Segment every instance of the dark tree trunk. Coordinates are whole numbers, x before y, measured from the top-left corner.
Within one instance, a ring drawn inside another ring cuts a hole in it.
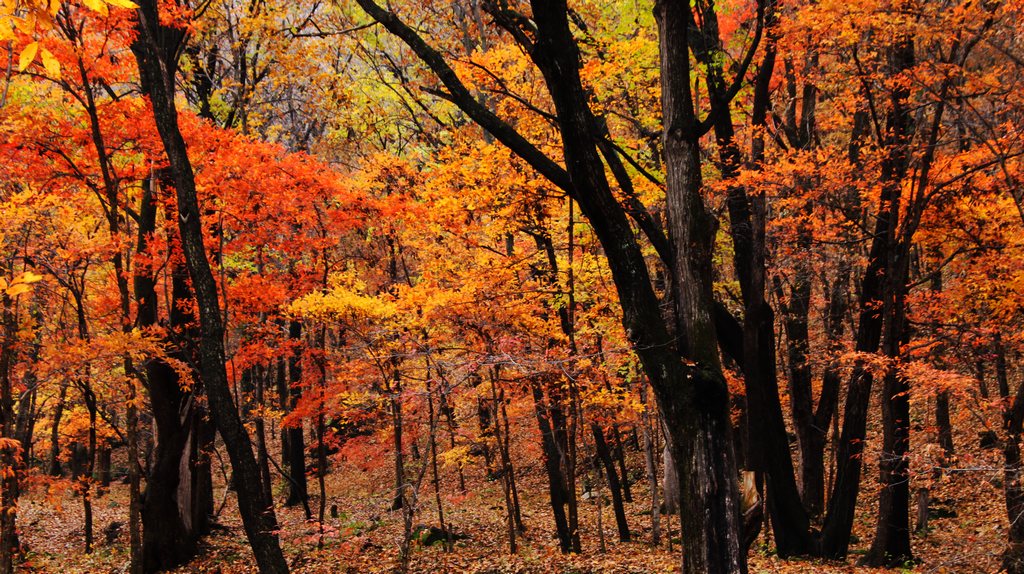
[[[389,402],[392,420],[394,459],[394,478],[395,490],[390,510],[396,510],[401,509],[406,499],[404,492],[406,485],[406,480],[404,466],[403,435],[403,422],[401,396],[401,381],[400,374],[395,364],[393,375],[393,383],[389,390],[391,398]]]
[[[62,475],[63,471],[60,460],[60,451],[59,430],[62,419],[65,406],[68,385],[68,381],[64,380],[61,384],[58,398],[54,410],[52,423],[49,440],[49,450],[47,468],[47,474],[54,477],[58,477]]]
[[[289,494],[285,504],[290,507],[308,500],[308,492],[305,457],[305,447],[303,426],[299,420],[295,425],[287,427],[283,434],[286,439],[286,460],[290,477],[289,484]],[[288,359],[288,392],[287,399],[289,412],[295,408],[301,398],[303,389],[302,375],[301,348],[296,348]],[[289,338],[296,346],[301,342],[302,334],[302,324],[295,319],[289,322]]]
[[[6,446],[0,451],[0,464],[4,470],[0,484],[0,574],[14,574],[14,557],[17,552],[17,506],[21,488],[20,481],[22,473],[21,456],[14,447]],[[15,361],[18,326],[12,299],[5,293],[0,293],[2,304],[0,323],[2,327],[2,340],[0,340],[0,438],[11,440],[16,439],[16,424],[14,412],[14,394],[12,373]]]
[[[672,449],[682,482],[684,573],[746,572],[746,558],[742,548],[737,475],[729,419],[729,393],[722,375],[712,314],[711,247],[716,225],[702,202],[698,145],[699,135],[689,83],[688,6],[667,2],[657,4],[661,44],[668,202],[671,245],[640,204],[633,202],[628,214],[612,193],[594,137],[599,131],[581,81],[579,51],[572,34],[565,1],[532,2],[533,17],[528,30],[518,27],[524,23],[496,9],[490,14],[522,43],[543,75],[557,116],[563,148],[564,169],[482,105],[459,79],[440,53],[425,43],[418,33],[372,0],[357,0],[362,9],[400,38],[433,70],[461,109],[555,185],[574,198],[602,245],[621,302],[623,327],[640,358],[670,432]],[[666,324],[645,258],[627,216],[632,216],[672,270],[674,320]]]
[[[215,447],[216,428],[209,418],[209,413],[204,403],[198,403],[191,421],[191,428],[189,438],[190,443],[188,464],[191,471],[191,524],[197,535],[209,534],[215,512],[212,473],[212,454]]]
[[[260,476],[260,481],[264,490],[264,499],[273,500],[272,487],[269,460],[269,453],[267,447],[265,423],[263,416],[265,404],[265,391],[267,380],[267,369],[263,366],[258,366],[253,369],[255,387],[254,400],[258,409],[258,413],[253,422],[257,456],[257,464]]]
[[[225,443],[236,479],[238,505],[248,539],[260,571],[266,574],[283,573],[289,571],[278,540],[278,525],[271,500],[266,499],[249,437],[233,400],[225,367],[224,330],[216,282],[207,258],[193,170],[179,126],[174,100],[178,52],[187,37],[185,29],[161,25],[156,0],[141,0],[138,11],[138,39],[131,45],[137,61],[144,93],[150,97],[156,125],[168,158],[176,190],[180,239],[197,302],[201,335],[198,356],[204,379],[203,384],[212,417]]]
[[[809,554],[814,544],[810,534],[808,516],[802,504],[794,473],[779,395],[776,371],[774,313],[766,299],[765,230],[767,211],[765,194],[749,195],[745,187],[734,183],[728,186],[727,200],[734,251],[734,262],[744,304],[742,367],[746,389],[746,467],[764,473],[768,492],[767,499],[778,552],[782,556]],[[716,115],[714,130],[719,149],[719,164],[724,180],[734,179],[742,166],[742,157],[736,141],[729,106],[728,86],[724,74],[717,18],[712,4],[699,4],[701,34],[695,34],[691,42],[692,50],[705,65],[709,92]],[[775,62],[774,38],[770,37],[755,88],[754,123],[763,125],[768,105],[768,87]],[[691,27],[696,24],[691,14]]]
[[[887,146],[880,173],[881,190],[875,227],[866,270],[861,285],[860,310],[855,351],[870,353],[878,351],[882,338],[883,322],[889,326],[886,336],[890,350],[898,353],[898,342],[903,338],[903,297],[909,242],[897,242],[897,229],[900,219],[900,199],[909,161],[907,148],[913,125],[912,113],[906,106],[907,88],[893,90],[884,138]],[[847,554],[859,489],[868,408],[873,377],[864,364],[858,362],[854,366],[847,394],[842,431],[837,452],[837,473],[822,535],[823,556],[829,558],[844,558]],[[886,400],[906,384],[905,380],[895,376],[886,386],[883,397],[884,409],[889,409],[888,442],[886,447],[904,448],[903,439],[892,424],[910,424],[902,414],[904,408],[898,396],[896,405],[888,404]],[[894,48],[895,74],[913,64],[913,44],[909,39]],[[883,560],[890,549],[902,552],[894,537],[887,536],[883,547],[869,557],[871,561]],[[899,477],[901,462],[896,467],[883,470],[891,477]],[[903,496],[898,493],[893,501],[898,505]],[[896,519],[896,528],[907,521]],[[886,503],[886,510],[897,510]]]
[[[564,553],[580,551],[578,537],[575,546],[568,524],[566,509],[568,495],[565,478],[563,474],[561,461],[562,457],[557,444],[554,430],[552,426],[552,413],[557,407],[546,402],[540,382],[534,380],[531,385],[537,422],[540,431],[545,470],[546,470],[550,503],[553,514],[560,550]]]
[[[164,361],[151,360],[144,365],[151,409],[156,428],[156,441],[153,459],[147,478],[141,513],[143,530],[142,545],[142,569],[147,572],[156,572],[185,563],[195,555],[197,536],[189,527],[189,500],[181,500],[181,460],[187,456],[190,409],[184,408],[190,395],[182,389],[177,371]],[[139,264],[135,269],[133,288],[138,303],[136,324],[143,330],[158,325],[158,300],[154,270]],[[173,265],[169,272],[172,278],[172,296],[170,304],[170,323],[174,337],[183,337],[191,334],[187,325],[194,319],[184,310],[191,297],[184,274],[185,270]],[[147,252],[147,239],[155,230],[157,212],[159,181],[153,178],[145,182],[139,213],[139,227],[137,250],[140,254]],[[173,353],[178,360],[189,362],[185,342],[179,342]]]
[[[950,397],[948,391],[940,391],[936,397],[936,422],[938,429],[938,438],[939,444],[947,457],[952,456],[955,450],[953,440],[952,426],[950,416]]]
[[[94,479],[98,481],[100,489],[96,492],[98,496],[110,487],[111,479],[112,449],[106,446],[98,450],[97,457],[98,467]]]
[[[888,255],[883,303],[884,325],[883,352],[894,364],[886,373],[883,384],[882,402],[883,443],[880,458],[880,480],[883,488],[880,493],[875,538],[863,562],[871,566],[897,566],[912,561],[909,515],[910,509],[909,437],[910,429],[910,382],[894,365],[902,355],[902,348],[909,340],[906,318],[906,300],[912,232],[909,212],[899,235]],[[891,96],[891,130],[890,153],[894,163],[906,165],[910,153],[908,149],[913,128],[912,112],[908,108],[909,88],[897,86]],[[903,37],[893,46],[891,58],[898,71],[909,69],[914,63],[914,45],[911,38]],[[885,186],[902,186],[904,177],[895,177],[882,177]],[[898,204],[893,203],[889,208],[893,225],[900,221]]]
[[[622,489],[609,446],[605,438],[603,429],[595,423],[591,423],[591,428],[595,442],[596,452],[598,457],[603,465],[612,497],[613,506],[619,538],[621,542],[627,542],[631,540],[631,536],[625,513]]]

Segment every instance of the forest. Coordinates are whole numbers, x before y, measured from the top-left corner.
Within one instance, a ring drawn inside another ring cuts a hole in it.
[[[0,0],[0,572],[281,574],[342,572],[611,573],[1024,572],[1024,0]]]

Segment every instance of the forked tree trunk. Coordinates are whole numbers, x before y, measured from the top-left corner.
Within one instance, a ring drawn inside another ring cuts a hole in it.
[[[629,542],[631,537],[624,506],[624,497],[619,476],[618,476],[609,446],[604,435],[603,429],[595,423],[591,423],[591,428],[594,440],[597,456],[604,468],[604,472],[612,497],[613,509],[620,542]]]
[[[179,233],[186,262],[195,292],[200,324],[199,363],[204,375],[204,388],[212,417],[225,443],[236,479],[238,505],[248,539],[260,571],[265,574],[286,573],[288,569],[278,539],[278,526],[272,502],[265,497],[250,438],[241,420],[232,396],[225,366],[224,331],[216,282],[209,264],[203,239],[203,230],[193,170],[179,126],[175,101],[177,62],[180,47],[187,39],[186,30],[161,24],[157,0],[140,0],[138,11],[138,36],[131,46],[138,64],[143,91],[151,100],[156,126],[168,158],[176,189]]]
[[[190,394],[183,391],[177,370],[162,360],[151,360],[144,365],[152,412],[156,428],[156,438],[152,462],[147,478],[145,496],[140,511],[143,529],[141,555],[142,570],[146,572],[155,572],[186,563],[196,552],[197,533],[190,526],[190,498],[180,496],[183,490],[187,492],[191,476],[182,472],[182,459],[188,460],[190,423],[195,409],[186,407]],[[137,325],[141,328],[152,328],[158,324],[158,300],[154,270],[137,263],[133,283],[137,307]],[[190,297],[183,269],[174,264],[169,271],[172,283],[169,324],[182,338],[193,332],[187,325],[194,319],[184,310]],[[137,253],[146,253],[148,237],[155,231],[160,180],[155,177],[146,182],[139,212],[139,228]],[[181,344],[172,352],[176,359],[189,363],[187,350]]]
[[[677,2],[659,2],[656,7],[661,43],[669,230],[673,249],[642,208],[630,212],[672,269],[674,319],[666,324],[643,253],[623,207],[612,192],[594,136],[597,124],[581,81],[579,51],[569,23],[568,8],[564,1],[533,1],[529,32],[518,27],[524,23],[496,9],[490,15],[520,38],[531,38],[530,56],[543,75],[558,119],[565,169],[555,162],[477,101],[438,51],[394,14],[370,0],[357,0],[362,9],[400,38],[421,58],[447,87],[455,103],[496,138],[576,200],[602,246],[622,305],[622,324],[650,380],[671,435],[671,445],[683,485],[684,572],[712,574],[746,572],[746,557],[741,548],[738,483],[729,417],[729,392],[722,375],[712,314],[711,247],[715,225],[700,196],[699,136],[689,83],[688,4]]]

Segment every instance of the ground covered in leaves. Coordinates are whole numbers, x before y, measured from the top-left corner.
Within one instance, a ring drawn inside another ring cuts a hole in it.
[[[673,520],[674,549],[670,551],[664,538],[660,547],[652,547],[648,493],[643,480],[634,485],[634,502],[627,505],[634,542],[617,543],[611,507],[604,506],[603,522],[607,551],[599,552],[596,500],[583,500],[581,515],[584,554],[565,557],[557,551],[542,470],[537,462],[524,461],[517,472],[527,530],[516,555],[508,555],[501,482],[486,480],[482,473],[467,468],[467,492],[460,493],[455,482],[443,484],[442,500],[447,521],[468,538],[456,543],[454,553],[445,553],[440,545],[414,548],[409,569],[413,572],[534,573],[637,573],[678,571],[678,520]],[[294,573],[393,572],[398,564],[398,544],[402,537],[402,513],[388,511],[390,477],[386,468],[358,469],[338,463],[328,481],[328,507],[338,505],[338,517],[327,519],[323,550],[317,550],[317,524],[306,522],[300,508],[279,509],[284,546]],[[914,549],[920,561],[914,572],[996,572],[1006,527],[999,476],[999,452],[984,451],[958,459],[955,469],[932,483],[933,517],[927,530],[914,536]],[[111,523],[126,520],[127,488],[119,483],[95,503],[98,546],[92,555],[83,554],[83,523],[81,503],[70,490],[48,493],[38,487],[21,505],[19,519],[23,538],[30,548],[23,572],[114,573],[127,571],[127,529],[109,529]],[[215,532],[207,539],[199,558],[175,572],[247,573],[256,571],[230,494],[225,496]],[[773,545],[762,535],[751,554],[751,572],[870,572],[852,565],[870,542],[876,496],[865,487],[856,530],[857,538],[849,564],[780,560],[768,551]],[[436,516],[432,485],[423,481],[417,524],[435,524]],[[219,501],[225,493],[221,480],[215,493]],[[633,468],[643,468],[638,457]]]

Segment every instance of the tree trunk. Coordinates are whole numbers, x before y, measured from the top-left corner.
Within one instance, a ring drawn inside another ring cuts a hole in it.
[[[564,169],[477,101],[438,51],[426,44],[416,31],[371,0],[357,0],[362,9],[400,38],[433,70],[461,109],[555,185],[571,194],[599,239],[621,301],[623,327],[644,368],[671,433],[673,454],[683,483],[685,573],[746,572],[746,558],[741,548],[738,485],[728,412],[729,396],[718,358],[717,339],[712,319],[711,254],[714,224],[701,199],[698,142],[700,134],[693,116],[686,12],[690,7],[666,1],[657,5],[663,60],[662,71],[669,217],[671,244],[641,209],[629,211],[672,269],[674,320],[666,324],[644,255],[625,211],[612,191],[595,141],[596,123],[581,81],[579,52],[570,27],[565,1],[533,2],[530,31],[518,30],[521,20],[499,22],[533,42],[528,52],[543,75],[559,122]],[[495,10],[492,15],[500,20],[503,14]]]
[[[948,391],[940,391],[936,397],[936,409],[935,413],[938,430],[938,438],[939,444],[943,450],[946,457],[952,456],[955,450],[953,440],[952,426],[950,416],[950,397]]]
[[[20,478],[22,474],[21,455],[16,448],[5,446],[0,452],[0,466],[4,471],[0,480],[0,574],[14,574],[14,556],[17,552],[17,507],[20,494]],[[17,321],[11,297],[4,293],[0,293],[2,301],[2,346],[0,346],[0,438],[11,440],[16,439],[12,372],[16,356]]]
[[[904,222],[900,240],[896,240],[886,259],[886,275],[883,308],[885,326],[882,351],[891,362],[884,378],[882,398],[883,445],[880,460],[880,479],[883,487],[880,493],[875,538],[863,562],[872,566],[897,566],[912,561],[909,518],[910,502],[909,444],[910,422],[910,381],[899,372],[897,361],[903,357],[903,347],[909,340],[906,322],[906,300],[912,232],[910,222]],[[912,111],[908,110],[909,88],[897,87],[892,91],[890,123],[893,133],[889,152],[896,162],[905,164],[909,155],[907,147],[912,136]],[[897,70],[908,70],[915,62],[913,39],[904,36],[894,44],[891,57]],[[902,186],[904,177],[886,177],[881,178],[889,186]],[[891,222],[900,222],[898,205],[886,206],[892,213]]]
[[[204,379],[204,388],[212,417],[225,443],[236,479],[238,504],[247,536],[260,571],[266,574],[283,573],[289,571],[278,541],[278,525],[271,500],[266,499],[249,437],[240,418],[232,396],[225,366],[224,331],[216,282],[207,258],[193,170],[180,129],[174,101],[178,51],[186,39],[186,30],[160,24],[156,0],[141,0],[138,11],[138,37],[132,46],[138,65],[144,93],[150,97],[156,125],[168,158],[176,189],[179,231],[182,247],[196,297],[201,333],[198,356]]]
[[[656,547],[660,544],[661,529],[660,525],[657,468],[654,443],[652,435],[652,429],[647,392],[646,381],[640,380],[639,385],[640,399],[644,409],[641,414],[641,420],[646,471],[650,493],[650,505],[652,536],[652,545]]]
[[[182,390],[177,371],[164,361],[150,360],[144,365],[151,410],[156,428],[156,442],[140,512],[143,529],[141,555],[142,570],[146,572],[155,572],[188,562],[196,552],[197,535],[189,527],[189,499],[180,499],[182,458],[188,456],[189,440],[189,420],[194,409],[184,408],[190,395]],[[152,328],[159,323],[155,271],[136,264],[133,285],[137,306],[137,324],[141,329]],[[187,327],[193,319],[184,309],[191,295],[186,282],[185,270],[173,264],[169,272],[172,282],[169,323],[178,336],[185,338],[194,333]],[[145,182],[139,213],[138,254],[146,253],[148,237],[155,231],[157,211],[157,193],[160,183],[156,177]],[[189,363],[189,356],[184,343],[177,345],[172,354],[178,359]]]
[[[617,474],[611,452],[605,438],[603,429],[597,423],[591,423],[591,428],[593,435],[597,455],[603,465],[609,488],[611,492],[613,506],[620,542],[629,542],[631,537],[625,513],[623,501],[624,497],[621,486],[620,479]]]
[[[888,148],[881,165],[878,211],[867,266],[861,284],[860,306],[855,351],[872,354],[878,350],[882,339],[883,321],[888,322],[891,328],[887,334],[890,345],[897,342],[895,329],[902,326],[902,319],[895,325],[893,319],[902,314],[902,298],[898,304],[893,298],[906,287],[898,282],[906,276],[905,265],[909,243],[897,241],[896,233],[900,218],[900,200],[908,163],[907,149],[913,118],[906,106],[907,88],[898,88],[892,95],[892,108],[887,118],[887,131],[884,135]],[[837,455],[837,473],[822,535],[822,557],[840,559],[847,555],[858,495],[867,418],[873,376],[859,360],[854,366],[848,388],[842,429]],[[894,74],[909,67],[913,60],[913,46],[909,39],[898,50]],[[897,378],[889,383],[883,398],[883,404],[902,384]],[[903,410],[902,404],[897,404],[890,413],[890,423],[896,423]],[[895,436],[889,425],[890,448],[903,440]],[[881,560],[882,556],[876,554],[870,558]],[[878,550],[883,555],[888,550]]]
[[[1024,514],[1024,471],[1022,467],[1020,442],[1024,423],[1024,385],[1019,385],[1011,403],[1009,387],[1000,382],[999,391],[1004,404],[1003,425],[1005,434],[1003,444],[1004,464],[1004,491],[1007,516],[1009,522],[1007,547],[1003,553],[1002,566],[1007,574],[1024,574],[1024,522],[1021,518]],[[996,333],[997,369],[1001,366],[1005,374],[1005,351],[1002,346],[1000,334]]]
[[[654,388],[659,395],[659,405],[668,430],[669,446],[680,479],[680,511],[684,574],[740,572],[747,570],[739,507],[738,470],[735,466],[729,408],[729,393],[722,374],[712,310],[712,246],[716,225],[703,202],[698,128],[690,85],[689,7],[677,2],[661,0],[655,6],[659,29],[667,204],[669,236],[674,248],[672,286],[675,297],[675,334],[679,340],[680,353],[693,367],[675,369],[685,382]],[[653,383],[658,380],[645,364]]]
[[[63,413],[65,406],[67,391],[69,382],[66,380],[61,383],[58,399],[54,408],[51,430],[49,440],[49,451],[47,469],[47,475],[54,477],[62,476],[63,472],[60,461],[60,441],[59,428],[63,417]]]
[[[566,481],[562,471],[563,467],[561,463],[562,456],[558,448],[551,423],[552,419],[552,411],[558,407],[548,404],[545,400],[540,381],[533,381],[531,385],[534,401],[535,413],[540,432],[544,464],[547,475],[549,498],[556,528],[556,534],[559,541],[559,548],[563,553],[576,552],[580,551],[578,543],[573,544],[573,537],[569,527],[566,512],[568,497]]]
[[[254,420],[254,429],[257,457],[257,465],[259,469],[260,481],[264,490],[264,498],[273,501],[271,473],[270,475],[269,455],[267,447],[265,423],[263,415],[265,404],[265,391],[267,380],[267,367],[259,366],[253,369],[255,388],[255,394],[254,399],[258,409],[258,413]]]
[[[300,422],[285,429],[283,435],[286,439],[286,459],[290,477],[288,497],[285,506],[293,506],[308,500],[308,491],[306,471],[304,434],[303,426]],[[288,359],[288,412],[295,409],[302,395],[303,390],[301,352],[301,348],[296,348]],[[302,332],[302,323],[293,319],[289,324],[288,334],[291,341],[297,345],[301,342]]]

